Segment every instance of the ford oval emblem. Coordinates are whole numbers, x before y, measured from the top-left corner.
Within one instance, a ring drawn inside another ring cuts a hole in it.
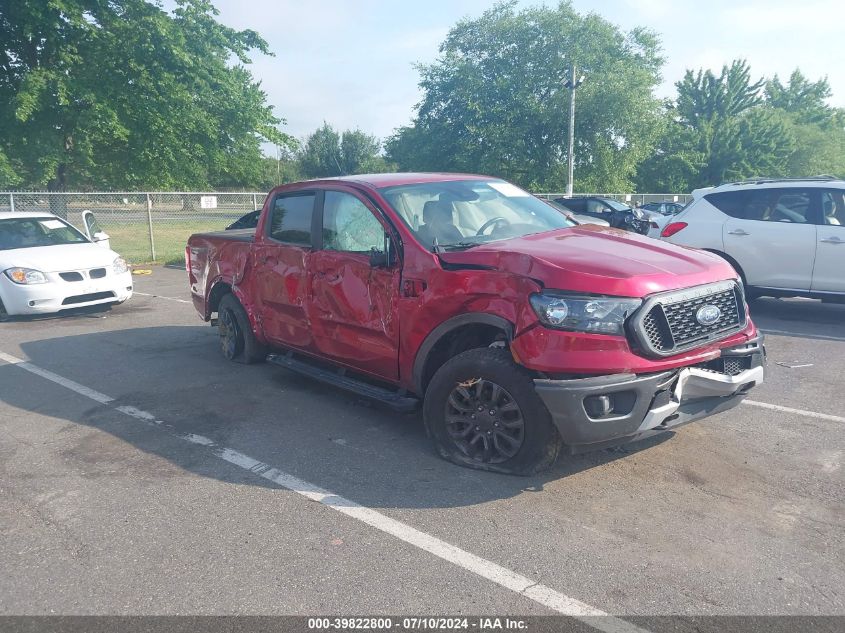
[[[719,307],[711,304],[707,304],[698,309],[695,315],[696,320],[702,325],[706,326],[710,326],[716,323],[720,318],[722,313]]]

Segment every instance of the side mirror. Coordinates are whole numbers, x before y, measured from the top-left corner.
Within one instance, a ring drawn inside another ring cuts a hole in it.
[[[94,233],[92,237],[92,242],[97,242],[106,241],[110,239],[110,237],[107,233],[100,231],[101,232]]]

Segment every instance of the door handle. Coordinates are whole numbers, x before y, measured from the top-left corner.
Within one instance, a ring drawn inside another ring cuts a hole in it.
[[[843,240],[837,237],[833,237],[831,238],[825,238],[820,240],[820,242],[825,243],[837,244],[841,244],[845,243],[845,240]]]
[[[741,229],[737,229],[732,231],[728,232],[729,235],[742,236],[746,236],[751,235],[745,231]]]

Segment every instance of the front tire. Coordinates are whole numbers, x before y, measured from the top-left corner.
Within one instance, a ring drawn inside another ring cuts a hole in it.
[[[548,411],[536,392],[529,373],[515,363],[507,350],[499,348],[481,348],[467,351],[449,360],[435,374],[426,391],[423,410],[426,427],[440,456],[459,465],[478,469],[517,475],[533,475],[551,466],[557,459],[562,443]]]
[[[252,364],[265,361],[267,353],[266,347],[258,342],[252,330],[250,322],[243,307],[235,296],[227,293],[221,300],[218,309],[218,331],[221,349],[224,357],[231,361],[246,364]]]
[[[7,311],[2,301],[2,299],[0,299],[0,322],[5,322],[9,320],[10,316]]]

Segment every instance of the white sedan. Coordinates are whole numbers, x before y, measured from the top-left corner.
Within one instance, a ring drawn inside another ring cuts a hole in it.
[[[127,263],[108,247],[107,236],[101,232],[91,232],[97,226],[94,218],[86,211],[85,220],[86,229],[91,235],[87,236],[62,219],[45,213],[0,213],[0,320],[12,315],[55,313],[65,309],[112,303],[122,303],[131,297],[133,289],[132,277]]]

